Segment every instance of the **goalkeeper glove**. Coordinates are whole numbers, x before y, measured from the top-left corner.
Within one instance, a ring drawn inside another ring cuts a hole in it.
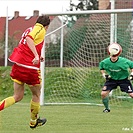
[[[102,75],[104,79],[108,80],[112,77],[110,75],[103,73]]]
[[[129,79],[132,80],[133,80],[133,72],[131,72]]]

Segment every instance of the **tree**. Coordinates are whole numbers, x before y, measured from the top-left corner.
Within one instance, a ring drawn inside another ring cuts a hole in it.
[[[96,0],[79,0],[79,3],[77,5],[72,2],[74,1],[70,0],[70,11],[73,11],[75,7],[76,10],[82,10],[80,11],[85,10],[98,10],[98,1]]]
[[[74,10],[78,11],[78,10],[82,11],[91,10],[98,10],[98,1],[96,0],[79,0],[79,2],[80,3],[76,4],[72,2],[74,1],[70,0],[70,7],[69,11],[74,11]],[[87,14],[83,15],[70,15],[66,16],[68,17],[68,27],[70,27],[70,28],[74,25],[78,18],[79,19],[81,17],[89,17],[89,15],[85,15]]]

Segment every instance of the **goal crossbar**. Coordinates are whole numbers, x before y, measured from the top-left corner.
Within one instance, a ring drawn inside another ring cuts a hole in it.
[[[57,15],[75,15],[82,14],[80,15],[85,14],[104,14],[119,13],[126,13],[133,12],[133,9],[115,9],[111,10],[94,10],[80,11],[70,11],[56,12],[44,12],[44,14],[49,15],[54,15],[52,16]]]

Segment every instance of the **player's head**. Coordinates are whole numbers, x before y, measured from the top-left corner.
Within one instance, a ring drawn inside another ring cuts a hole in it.
[[[122,51],[122,47],[117,43],[113,43],[109,45],[107,51],[108,49],[108,54],[113,57],[116,57],[120,55]]]
[[[50,20],[49,16],[45,15],[41,15],[43,16],[39,16],[36,22],[37,23],[39,23],[43,25],[44,27],[49,25],[50,24]]]

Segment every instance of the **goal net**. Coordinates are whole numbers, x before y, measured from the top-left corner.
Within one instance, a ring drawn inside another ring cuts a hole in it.
[[[129,59],[133,60],[133,43],[132,28],[133,30],[132,11],[130,10],[123,10],[119,9],[119,10],[113,12],[113,14],[111,10],[100,11],[96,11],[80,12],[76,14],[60,14],[60,16],[53,13],[54,17],[49,27],[48,32],[45,39],[45,56],[44,69],[42,68],[44,71],[44,103],[59,104],[78,104],[102,104],[100,95],[102,87],[104,83],[102,76],[98,67],[99,66],[99,62],[108,56],[107,51],[107,47],[111,41],[116,41],[122,46],[123,50],[121,56],[125,57]],[[110,93],[110,103],[114,104],[117,103],[117,104],[122,100],[129,99],[126,94],[121,92],[119,88]]]

